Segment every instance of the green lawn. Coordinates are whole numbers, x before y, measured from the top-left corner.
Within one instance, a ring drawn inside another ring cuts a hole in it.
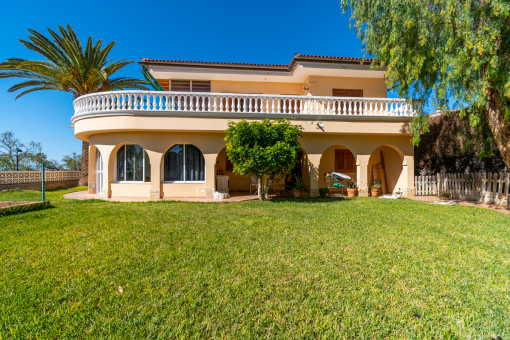
[[[0,217],[0,338],[135,338],[244,337],[313,338],[323,337],[352,338],[448,338],[473,339],[510,338],[510,216],[483,209],[461,206],[440,206],[411,201],[362,198],[347,201],[311,200],[209,204],[176,202],[122,203],[62,200],[61,195],[69,189],[47,193],[53,208]]]

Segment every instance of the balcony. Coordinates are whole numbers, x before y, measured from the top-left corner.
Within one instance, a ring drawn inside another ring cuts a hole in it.
[[[221,93],[179,92],[141,91],[113,91],[86,95],[78,98],[74,101],[75,114],[72,118],[73,123],[82,118],[94,116],[134,114],[144,115],[181,116],[198,116],[240,118],[263,118],[314,119],[327,119],[340,120],[345,119],[408,120],[416,114],[410,104],[403,99],[384,98],[330,97],[286,95],[246,94]]]

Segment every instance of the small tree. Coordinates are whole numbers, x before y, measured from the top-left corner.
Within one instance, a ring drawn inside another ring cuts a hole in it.
[[[301,148],[298,140],[302,132],[302,127],[297,125],[293,125],[287,120],[271,121],[267,119],[261,122],[256,121],[249,123],[244,120],[237,122],[229,122],[229,126],[226,132],[226,152],[229,159],[233,165],[233,172],[245,176],[253,176],[257,178],[258,184],[258,199],[264,200],[270,187],[266,184],[269,176],[273,177],[273,184],[288,174],[293,168]]]

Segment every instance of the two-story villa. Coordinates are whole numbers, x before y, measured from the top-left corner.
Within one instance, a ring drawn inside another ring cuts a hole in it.
[[[307,184],[309,196],[317,196],[319,188],[325,187],[324,173],[334,171],[348,174],[356,181],[361,195],[366,195],[373,179],[383,177],[386,192],[412,192],[414,185],[414,162],[409,127],[414,111],[403,99],[388,99],[384,70],[370,70],[370,61],[353,58],[313,56],[296,54],[288,65],[271,65],[142,59],[140,63],[160,85],[164,91],[119,91],[82,96],[74,102],[75,113],[72,118],[76,137],[90,143],[89,162],[89,192],[101,194],[105,197],[143,197],[158,198],[181,197],[211,197],[215,190],[217,173],[230,177],[230,191],[249,191],[251,179],[234,174],[225,152],[225,130],[229,121],[286,118],[303,127],[301,160],[296,170]]]

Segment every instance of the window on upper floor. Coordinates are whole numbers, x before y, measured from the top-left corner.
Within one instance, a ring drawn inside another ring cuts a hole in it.
[[[211,81],[193,80],[171,80],[170,85],[170,90],[177,92],[211,92]]]

